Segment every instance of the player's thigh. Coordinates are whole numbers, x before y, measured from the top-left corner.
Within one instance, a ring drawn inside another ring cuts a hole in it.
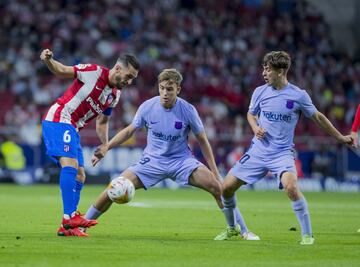
[[[75,158],[63,157],[59,157],[59,161],[62,168],[67,167],[74,167],[72,168],[78,169],[78,160]]]
[[[267,166],[266,165],[263,160],[259,158],[254,154],[246,153],[235,164],[230,170],[227,176],[231,175],[239,180],[240,180],[246,184],[253,184],[262,179],[267,174],[268,170]]]
[[[271,172],[278,180],[279,184],[279,188],[281,189],[290,185],[295,186],[296,184],[297,177],[297,173],[295,164],[295,160],[292,151],[288,150],[290,151],[286,151],[283,153],[279,153],[278,155],[267,162],[268,167]]]
[[[285,189],[299,190],[297,179],[297,175],[295,173],[286,171],[282,173],[280,180]]]
[[[225,178],[222,185],[223,189],[223,196],[228,197],[232,196],[237,189],[243,185],[247,183],[239,179],[230,173],[228,173]]]
[[[123,172],[122,172],[121,176],[125,178],[130,180],[134,185],[135,189],[144,188],[144,186],[140,179],[139,178],[135,173],[128,169],[127,169]]]
[[[68,158],[75,158],[78,162],[78,150],[80,138],[74,127],[72,125],[64,123],[58,123],[43,121],[42,126],[42,130],[43,138],[46,148],[46,152],[55,162],[59,164],[59,160],[61,157]]]
[[[146,190],[151,187],[168,177],[168,166],[156,158],[149,156],[143,156],[139,161],[139,162],[129,167],[127,170],[131,171],[132,173],[136,175],[143,185],[143,188]]]
[[[212,193],[216,194],[220,194],[221,192],[221,186],[220,182],[216,179],[212,172],[206,167],[205,166],[201,166],[199,167],[193,171],[189,178],[189,184],[196,187],[201,188]]]

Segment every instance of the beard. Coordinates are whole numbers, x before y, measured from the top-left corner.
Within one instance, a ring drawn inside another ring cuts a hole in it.
[[[122,83],[121,78],[120,76],[116,76],[115,79],[117,89],[118,88],[122,88],[123,87]]]

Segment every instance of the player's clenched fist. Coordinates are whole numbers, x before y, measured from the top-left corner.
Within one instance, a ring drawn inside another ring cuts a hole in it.
[[[44,49],[41,53],[40,58],[42,60],[49,60],[51,59],[53,55],[52,51],[48,49]]]

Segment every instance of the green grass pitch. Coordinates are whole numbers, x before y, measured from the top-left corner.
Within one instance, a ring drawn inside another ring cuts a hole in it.
[[[200,190],[185,189],[174,191],[163,189],[153,189],[146,192],[142,190],[138,190],[131,205],[115,205],[99,220],[99,224],[89,230],[90,238],[56,237],[56,231],[60,222],[61,210],[60,196],[58,186],[20,186],[0,184],[0,266],[168,266],[328,266],[360,266],[360,233],[356,233],[360,226],[360,193],[305,193],[310,209],[316,243],[312,246],[300,246],[298,242],[300,238],[299,229],[289,201],[283,192],[262,192],[244,191],[238,192],[238,202],[249,228],[263,239],[257,242],[239,240],[225,241],[213,241],[214,237],[225,227],[225,219],[209,194]],[[84,186],[80,207],[84,213],[105,186]],[[297,231],[290,231],[291,227],[296,227]]]

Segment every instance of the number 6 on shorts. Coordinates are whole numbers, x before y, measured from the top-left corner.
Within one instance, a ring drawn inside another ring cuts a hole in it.
[[[71,141],[71,135],[69,134],[69,130],[66,130],[64,133],[63,137],[63,141],[66,143],[70,143]]]

